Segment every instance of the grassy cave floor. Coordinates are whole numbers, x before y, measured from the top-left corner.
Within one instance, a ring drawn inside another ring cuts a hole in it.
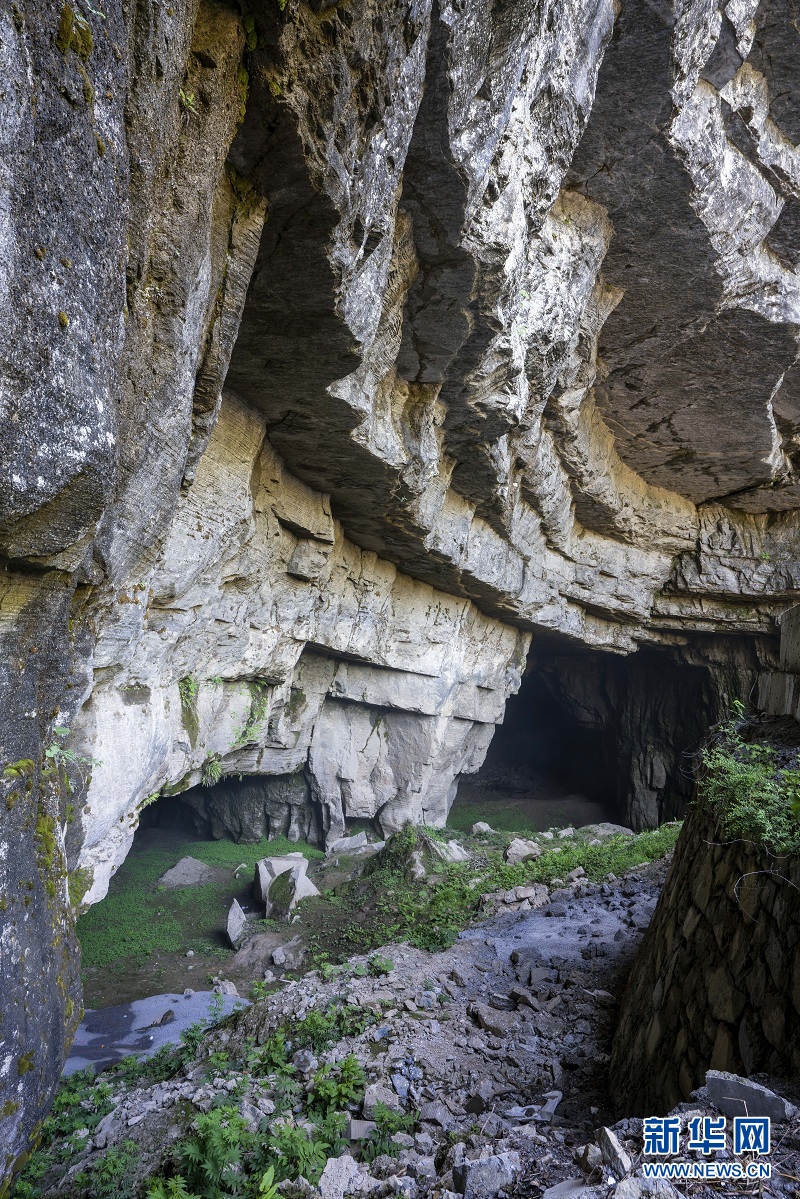
[[[204,841],[181,832],[150,829],[137,833],[129,855],[110,882],[108,896],[78,919],[77,930],[82,949],[84,1000],[86,1008],[105,1007],[163,992],[208,989],[212,977],[223,974],[233,955],[224,933],[227,912],[234,897],[246,908],[253,908],[252,886],[255,863],[262,857],[301,850],[310,859],[322,859],[322,852],[302,842],[292,844],[284,838],[241,845],[229,840]],[[184,856],[191,856],[219,869],[219,880],[195,886],[170,889],[158,887],[158,879]],[[270,922],[259,922],[262,929],[270,928]]]
[[[531,835],[526,822],[488,837],[473,837],[462,827],[466,820],[492,818],[494,826],[505,823],[497,805],[463,805],[447,829],[421,836],[411,831],[396,836],[380,860],[340,856],[326,860],[319,849],[281,839],[244,845],[225,840],[205,841],[173,831],[145,830],[136,837],[131,852],[111,882],[108,897],[80,918],[77,931],[82,945],[85,1007],[106,1007],[155,994],[208,989],[214,977],[231,978],[244,996],[269,964],[271,950],[300,934],[307,951],[306,966],[334,962],[404,939],[420,948],[437,950],[451,944],[457,934],[485,912],[480,895],[504,891],[530,881],[549,882],[579,865],[595,880],[670,852],[679,832],[676,824],[634,837],[614,837],[590,847],[590,834],[540,844],[545,852],[537,860],[510,867],[502,859],[512,831]],[[260,857],[302,850],[311,861],[309,873],[322,895],[301,905],[299,922],[291,924],[259,919],[252,900],[253,867]],[[157,886],[159,877],[188,854],[219,870],[217,881],[171,890]],[[237,957],[224,935],[226,914],[234,897],[250,912],[249,941]],[[455,836],[468,851],[472,861],[446,866],[431,849],[436,841]],[[427,878],[415,882],[406,868],[417,836],[426,856]]]

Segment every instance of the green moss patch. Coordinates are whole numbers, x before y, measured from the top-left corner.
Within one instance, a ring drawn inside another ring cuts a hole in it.
[[[137,967],[156,953],[181,954],[192,948],[195,952],[229,956],[223,936],[227,911],[233,898],[246,896],[251,887],[254,865],[260,858],[300,850],[310,859],[323,857],[322,852],[301,842],[293,844],[284,838],[239,845],[227,840],[200,841],[172,836],[135,846],[111,882],[107,898],[87,911],[77,922],[77,932],[81,943],[84,969],[120,972]],[[156,881],[182,857],[191,855],[211,866],[229,869],[230,879],[174,890],[159,888]],[[90,990],[102,992],[102,979],[95,978]],[[244,863],[237,879],[233,872]]]
[[[731,719],[721,726],[713,740],[701,753],[702,767],[699,782],[699,799],[712,809],[723,835],[729,838],[751,841],[774,853],[796,853],[800,848],[800,755],[796,750],[767,741],[770,727],[749,725],[743,718],[743,706],[735,705]]]

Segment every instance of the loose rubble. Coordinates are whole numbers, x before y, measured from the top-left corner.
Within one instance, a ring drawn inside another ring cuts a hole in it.
[[[633,1199],[719,1193],[697,1182],[687,1191],[642,1177],[642,1119],[617,1120],[608,1105],[606,1070],[615,1008],[633,953],[653,911],[666,867],[663,861],[594,884],[575,868],[565,879],[483,897],[487,920],[469,929],[446,952],[430,953],[403,945],[385,947],[380,958],[358,957],[336,971],[311,971],[213,1029],[175,1076],[151,1086],[128,1085],[112,1075],[114,1105],[72,1158],[58,1195],[71,1197],[69,1177],[91,1168],[93,1158],[124,1141],[138,1146],[140,1178],[158,1172],[172,1145],[185,1135],[197,1113],[209,1113],[222,1102],[234,1102],[250,1129],[272,1129],[280,1101],[278,1075],[254,1076],[243,1065],[250,1046],[265,1045],[276,1031],[338,1002],[363,1015],[358,1030],[324,1049],[299,1048],[290,1056],[294,1080],[309,1089],[318,1072],[354,1056],[364,1070],[364,1090],[347,1110],[349,1150],[328,1160],[315,1187],[304,1179],[282,1182],[277,1191],[288,1199],[344,1199],[348,1196],[405,1196],[409,1199],[486,1199],[529,1196],[544,1199]],[[683,1116],[726,1113],[731,1102],[757,1104],[781,1124],[773,1158],[773,1179],[760,1185],[763,1198],[795,1194],[781,1177],[800,1174],[800,1118],[788,1098],[760,1083],[709,1072],[707,1086],[675,1111]],[[410,1115],[410,1127],[390,1136],[386,1152],[364,1157],[385,1111]],[[276,966],[287,965],[289,944],[275,951]],[[55,1174],[42,1194],[55,1194]]]

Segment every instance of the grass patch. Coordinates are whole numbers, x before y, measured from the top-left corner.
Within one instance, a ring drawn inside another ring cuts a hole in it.
[[[292,843],[284,838],[250,844],[239,844],[226,840],[197,841],[189,839],[134,848],[111,881],[107,898],[87,911],[76,923],[82,950],[84,967],[105,967],[124,962],[142,962],[153,952],[180,953],[188,949],[216,951],[223,946],[222,933],[228,908],[233,897],[249,888],[255,863],[262,857],[300,851],[310,859],[323,857],[322,852],[302,842]],[[183,856],[193,856],[209,865],[230,870],[232,876],[228,880],[172,890],[157,888],[157,880]],[[233,878],[233,870],[243,862],[247,868],[237,880]]]
[[[599,881],[610,872],[618,874],[632,867],[662,857],[674,848],[681,826],[674,824],[630,837],[610,837],[597,847],[579,842],[560,845],[559,851],[546,851],[538,860],[513,866],[505,863],[499,839],[487,847],[475,841],[473,862],[446,865],[425,850],[426,836],[410,828],[392,836],[383,852],[366,865],[363,875],[305,907],[304,925],[318,928],[317,948],[339,958],[356,953],[366,953],[398,939],[425,950],[438,951],[450,947],[462,929],[481,917],[481,895],[532,882],[549,883],[581,865],[590,880]],[[412,855],[422,852],[429,874],[423,881],[414,880],[409,869]]]
[[[447,829],[464,834],[470,833],[473,825],[478,822],[488,822],[493,830],[506,833],[535,832],[536,826],[533,818],[528,816],[525,810],[528,801],[524,799],[515,800],[512,796],[503,803],[495,802],[464,802],[457,799],[450,811],[447,822]]]

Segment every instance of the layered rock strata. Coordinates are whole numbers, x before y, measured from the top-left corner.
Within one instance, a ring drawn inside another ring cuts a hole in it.
[[[47,1102],[78,1004],[68,869],[75,903],[99,899],[132,834],[141,804],[158,792],[237,772],[303,780],[319,835],[340,833],[347,815],[373,815],[388,830],[406,818],[442,822],[460,772],[475,768],[518,678],[528,638],[547,632],[620,654],[660,645],[684,662],[733,637],[753,667],[775,665],[775,616],[798,597],[796,347],[797,37],[783,0],[675,5],[425,0],[260,0],[247,6],[204,0],[169,7],[108,0],[102,8],[28,0],[0,11],[0,51],[7,94],[0,114],[0,281],[3,486],[0,490],[3,802],[3,1170],[14,1165]],[[637,820],[656,820],[659,801],[639,792]]]

